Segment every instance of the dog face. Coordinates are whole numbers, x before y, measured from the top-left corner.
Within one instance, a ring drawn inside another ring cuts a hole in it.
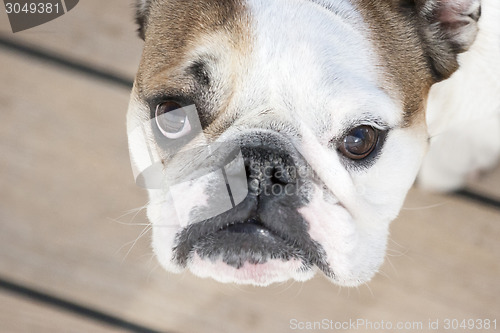
[[[143,0],[138,3],[138,19],[141,35],[145,40],[144,52],[132,93],[127,122],[131,157],[137,177],[149,190],[148,216],[153,226],[153,248],[160,262],[169,271],[177,272],[187,268],[197,275],[221,281],[264,285],[289,279],[307,280],[319,269],[338,285],[352,286],[369,281],[384,259],[389,224],[397,215],[414,180],[427,147],[425,108],[427,94],[432,84],[448,77],[457,69],[457,54],[467,49],[474,39],[479,11],[478,1],[419,1],[235,0],[213,1]]]

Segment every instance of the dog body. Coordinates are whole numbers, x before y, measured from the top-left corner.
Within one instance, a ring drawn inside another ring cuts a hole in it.
[[[153,247],[162,266],[175,273],[187,269],[202,277],[211,277],[219,281],[265,285],[290,279],[307,280],[319,269],[336,284],[352,286],[369,281],[383,261],[390,223],[398,214],[428,149],[429,136],[425,112],[429,96],[428,119],[431,131],[442,132],[448,117],[456,117],[454,107],[461,113],[469,112],[470,93],[480,91],[484,97],[475,116],[484,111],[489,120],[469,131],[459,132],[459,121],[450,133],[458,131],[460,140],[466,140],[473,160],[449,166],[456,171],[452,178],[440,183],[442,175],[431,170],[436,163],[449,176],[440,157],[457,135],[449,134],[437,135],[421,173],[422,184],[444,190],[461,185],[465,174],[491,165],[500,153],[499,81],[500,9],[495,0],[483,1],[484,16],[479,22],[479,41],[465,54],[477,36],[480,0],[428,1],[229,0],[213,1],[141,0],[138,5],[138,20],[145,43],[143,56],[132,93],[127,122],[131,160],[137,175],[153,169],[155,186],[149,186],[148,216],[153,226]],[[450,98],[464,81],[469,89],[458,99]],[[457,70],[459,62],[465,69],[446,81]],[[490,153],[487,160],[482,156],[485,150]]]
[[[426,189],[441,191],[451,191],[461,188],[468,179],[477,177],[478,173],[489,169],[497,164],[500,153],[500,11],[500,3],[493,1],[482,1],[482,16],[479,22],[479,33],[474,43],[469,50],[459,56],[460,69],[450,78],[434,85],[431,89],[426,113],[431,146],[419,173],[419,184]]]

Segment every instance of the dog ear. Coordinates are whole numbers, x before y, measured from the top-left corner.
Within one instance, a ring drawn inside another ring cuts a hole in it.
[[[458,54],[467,51],[474,41],[478,31],[478,23],[481,13],[481,0],[414,0],[416,7],[419,23],[419,27],[421,35],[424,40],[424,47],[433,68],[436,81],[440,81],[445,79],[452,75],[458,68],[458,63],[457,58]]]
[[[147,23],[147,19],[149,14],[149,11],[152,0],[136,0],[136,11],[135,18],[136,22],[138,25],[138,33],[141,39],[145,40],[145,27]]]

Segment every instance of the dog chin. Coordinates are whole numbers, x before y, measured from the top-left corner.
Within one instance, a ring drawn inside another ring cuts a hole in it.
[[[304,282],[313,278],[319,270],[317,267],[312,267],[305,265],[301,260],[295,259],[285,261],[278,259],[269,259],[262,263],[255,264],[247,261],[238,268],[228,264],[221,259],[203,258],[199,256],[195,251],[184,268],[172,261],[170,256],[171,252],[164,247],[160,248],[155,246],[155,253],[162,267],[169,272],[178,274],[188,270],[194,275],[203,278],[210,278],[218,282],[225,283],[232,283],[242,285],[251,285],[261,287],[265,287],[277,283],[283,283],[291,280],[299,282]],[[352,274],[327,276],[327,279],[337,285],[345,287],[355,287],[367,282],[376,274],[376,270],[357,276]]]
[[[233,267],[220,260],[215,260],[203,259],[195,253],[187,267],[193,274],[203,278],[212,278],[217,281],[224,283],[246,284],[258,286],[267,286],[274,283],[284,282],[291,279],[298,281],[306,281],[312,278],[315,274],[316,268],[305,268],[302,262],[298,260],[283,261],[278,259],[272,259],[260,264],[254,264],[246,262],[239,268]]]
[[[222,258],[207,257],[203,258],[195,251],[193,251],[184,267],[178,264],[174,259],[174,253],[172,244],[175,244],[175,233],[172,227],[164,228],[161,226],[153,226],[153,241],[152,243],[155,254],[161,266],[166,270],[172,273],[181,273],[186,270],[201,278],[211,278],[219,282],[251,285],[260,286],[266,286],[276,283],[284,282],[288,280],[305,281],[311,279],[315,274],[318,268],[305,265],[300,259],[283,260],[281,259],[266,259],[260,263],[251,263],[248,261],[241,263],[238,268],[225,262]],[[179,226],[176,231],[183,230]]]
[[[202,240],[190,251],[185,263],[181,264],[176,260],[176,246],[179,235],[187,228],[179,225],[164,225],[161,221],[168,219],[175,220],[175,216],[169,213],[174,209],[167,209],[164,204],[151,204],[148,208],[148,215],[153,223],[153,249],[162,267],[169,272],[178,273],[188,270],[195,275],[202,278],[211,278],[222,283],[232,283],[244,285],[267,286],[276,283],[281,283],[291,280],[302,282],[309,280],[318,272],[322,271],[331,282],[340,286],[355,287],[367,282],[374,276],[383,260],[385,250],[384,245],[386,241],[380,241],[377,247],[371,240],[356,233],[355,228],[350,229],[350,245],[342,239],[345,234],[337,232],[336,245],[324,247],[330,253],[322,253],[320,262],[327,263],[321,268],[310,262],[303,256],[293,256],[294,250],[287,247],[278,240],[271,240],[264,252],[257,255],[258,247],[244,254],[238,253],[233,258],[229,256],[224,245],[217,243],[210,244]],[[245,239],[248,235],[242,234],[236,243],[245,243]],[[291,257],[287,258],[278,254],[292,253]],[[344,221],[343,226],[351,225],[352,221]],[[314,239],[323,229],[311,235]],[[252,246],[257,246],[255,241],[246,243]],[[307,208],[300,213],[307,216]],[[324,239],[317,238],[325,246]],[[337,215],[336,219],[341,220],[343,216]],[[265,239],[261,239],[260,244],[265,243]],[[312,230],[318,226],[313,223]],[[380,235],[382,240],[387,235]]]

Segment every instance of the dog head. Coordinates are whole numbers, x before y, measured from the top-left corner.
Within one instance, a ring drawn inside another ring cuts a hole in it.
[[[388,0],[384,1],[272,0],[181,1],[177,0],[140,0],[137,6],[137,20],[145,42],[143,55],[132,93],[127,122],[131,157],[138,181],[149,188],[148,216],[152,224],[154,250],[163,267],[175,272],[187,269],[202,277],[211,277],[219,281],[264,285],[289,279],[307,280],[319,269],[336,284],[351,286],[366,282],[375,274],[384,259],[389,224],[397,215],[414,180],[427,147],[425,108],[428,91],[433,84],[450,76],[458,67],[457,54],[466,50],[475,38],[480,9],[478,0]]]

